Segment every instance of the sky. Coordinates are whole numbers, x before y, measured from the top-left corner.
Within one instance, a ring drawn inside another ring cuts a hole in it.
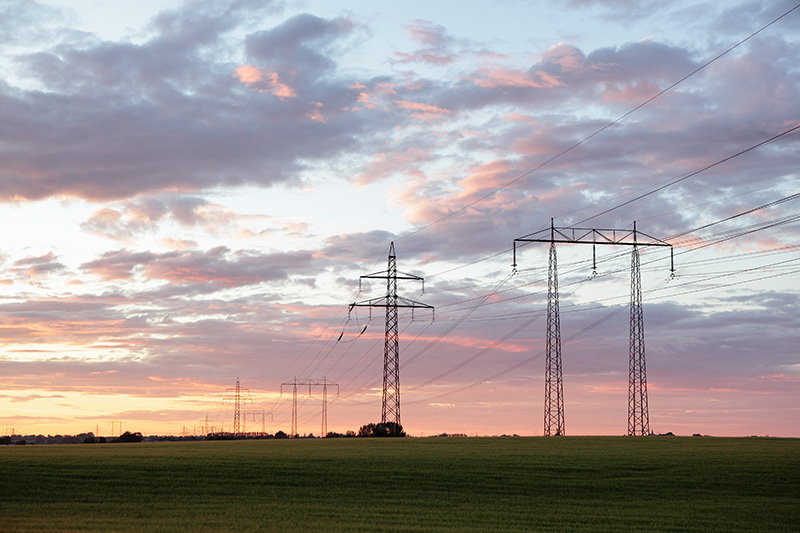
[[[674,273],[667,249],[640,247],[650,427],[654,433],[800,437],[800,129],[800,11],[795,0],[713,2],[628,0],[375,2],[0,0],[0,294],[0,430],[5,434],[194,434],[233,427],[233,387],[239,379],[247,431],[290,431],[292,380],[329,380],[327,430],[343,432],[380,420],[385,311],[348,305],[385,295],[386,282],[359,278],[385,269],[393,241],[399,270],[426,280],[400,282],[398,293],[436,309],[400,310],[401,421],[408,434],[542,435],[549,245],[536,242],[513,251],[514,240],[551,226],[639,231],[673,245]],[[631,247],[598,246],[595,273],[591,246],[557,245],[566,435],[626,434]],[[322,390],[300,389],[298,433],[321,433]]]

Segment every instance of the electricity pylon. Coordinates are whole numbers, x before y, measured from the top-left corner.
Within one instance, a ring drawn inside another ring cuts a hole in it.
[[[381,307],[386,309],[382,404],[381,423],[392,422],[401,425],[400,410],[399,351],[398,318],[398,308],[417,308],[434,309],[433,306],[407,299],[397,295],[397,279],[403,280],[422,281],[424,290],[424,279],[414,275],[397,271],[394,243],[392,242],[389,250],[387,271],[360,276],[359,285],[363,279],[386,279],[387,283],[386,296],[353,303],[349,306],[351,311],[355,307]]]
[[[285,382],[281,384],[281,396],[283,393],[283,387],[292,385],[292,408],[291,423],[290,438],[294,438],[297,434],[297,388],[299,383],[296,376],[293,381],[289,382]]]
[[[226,392],[234,392],[233,398],[224,398],[224,400],[233,400],[234,404],[234,411],[233,434],[234,438],[241,438],[246,431],[242,429],[242,421],[246,425],[246,418],[241,415],[242,404],[248,401],[252,402],[252,399],[248,398],[242,398],[241,394],[243,390],[249,392],[249,389],[241,387],[239,377],[237,377],[235,387],[226,389]]]
[[[327,435],[327,402],[328,386],[336,387],[336,395],[339,396],[339,385],[330,381],[325,378],[321,380],[315,379],[299,379],[295,378],[289,382],[285,382],[281,384],[281,394],[283,394],[283,386],[292,386],[293,399],[292,408],[292,430],[291,437],[297,436],[297,390],[298,386],[308,386],[308,394],[311,395],[312,387],[322,387],[323,394],[322,415],[322,436]]]
[[[563,382],[562,375],[560,325],[556,249],[555,243],[551,242],[550,249],[548,275],[548,297],[546,343],[545,390],[544,435],[565,435]]]
[[[594,249],[597,245],[629,245],[633,247],[631,273],[631,311],[629,364],[628,435],[649,435],[649,420],[645,366],[644,327],[642,308],[640,263],[638,246],[670,247],[671,257],[671,272],[675,272],[671,244],[637,231],[635,221],[631,230],[555,227],[551,218],[551,227],[513,240],[513,267],[516,268],[516,243],[550,242],[550,252],[548,287],[545,389],[545,412],[544,435],[564,435],[563,384],[561,374],[561,354],[560,321],[558,314],[558,288],[555,243],[593,244],[593,271],[596,274],[596,256]]]
[[[628,436],[645,435],[650,434],[645,355],[644,330],[639,249],[634,235],[634,243],[632,255],[631,270],[630,330],[629,361],[628,414]]]
[[[241,393],[239,377],[237,377],[235,388],[235,394],[234,423],[234,437],[239,437],[241,434],[240,419],[241,421],[240,410],[240,391]]]

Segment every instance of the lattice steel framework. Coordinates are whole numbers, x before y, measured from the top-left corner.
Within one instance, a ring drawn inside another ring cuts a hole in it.
[[[633,245],[631,273],[631,283],[628,418],[628,435],[646,435],[650,434],[645,361],[639,246],[651,246],[670,247],[671,259],[671,272],[675,272],[672,257],[672,245],[638,231],[634,222],[632,230],[555,227],[551,218],[551,227],[514,240],[513,257],[513,268],[517,267],[516,254],[517,243],[550,242],[548,290],[545,387],[545,412],[544,435],[564,435],[564,415],[560,328],[558,305],[557,261],[555,243],[605,245]],[[593,270],[596,274],[596,256],[593,249]]]
[[[360,277],[360,282],[364,279],[386,279],[386,296],[354,303],[350,305],[350,311],[355,307],[385,307],[385,337],[381,423],[393,422],[401,426],[400,407],[399,348],[398,319],[398,308],[424,308],[433,310],[432,306],[404,298],[397,295],[397,280],[405,280],[422,281],[424,291],[424,279],[415,275],[397,272],[394,242],[390,246],[386,271],[367,275]]]
[[[233,402],[234,413],[233,430],[232,435],[237,438],[241,437],[246,434],[246,418],[242,411],[245,411],[244,406],[248,401],[252,403],[252,399],[248,397],[243,397],[242,393],[249,393],[249,389],[241,387],[239,378],[237,376],[235,387],[226,389],[227,393],[233,393],[233,396],[227,396],[223,398],[223,403],[227,401]],[[208,425],[206,420],[206,427]]]
[[[291,438],[297,435],[297,416],[298,412],[297,405],[297,386],[308,387],[309,397],[312,392],[312,387],[322,387],[323,392],[322,415],[322,436],[327,435],[327,403],[328,387],[336,387],[336,395],[339,396],[339,385],[330,381],[326,378],[320,379],[300,379],[294,378],[293,381],[281,383],[281,394],[283,394],[283,386],[292,386],[292,430]]]
[[[631,274],[630,329],[629,368],[628,406],[628,436],[650,435],[645,355],[644,324],[642,306],[642,298],[640,260],[638,246],[634,244],[632,253]]]
[[[282,396],[284,386],[292,386],[292,405],[290,438],[295,438],[297,435],[297,387],[303,382],[295,377],[291,382],[285,382],[281,384],[281,394]]]
[[[548,295],[547,318],[545,376],[544,436],[559,435],[565,435],[563,382],[562,377],[560,324],[556,245],[551,241],[550,250],[548,280]]]
[[[234,411],[234,427],[233,429],[234,437],[238,437],[241,436],[241,416],[240,412],[241,400],[241,394],[240,381],[238,377],[237,378],[235,386]]]

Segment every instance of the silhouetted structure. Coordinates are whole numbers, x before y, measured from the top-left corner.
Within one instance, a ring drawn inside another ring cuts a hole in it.
[[[298,386],[307,386],[309,391],[309,396],[311,395],[312,387],[322,387],[323,396],[322,413],[322,429],[321,436],[327,435],[327,403],[328,387],[336,387],[336,394],[338,397],[339,391],[339,385],[330,381],[325,376],[322,380],[314,379],[298,379],[295,377],[292,381],[281,384],[281,394],[283,394],[283,386],[291,386],[293,395],[292,408],[292,420],[291,437],[294,438],[297,434],[297,390]]]
[[[632,436],[641,435],[648,435],[650,431],[645,358],[644,325],[642,307],[642,295],[639,251],[636,242],[636,236],[634,233],[634,243],[632,255],[631,274],[630,329],[629,367],[628,408],[628,435]]]
[[[364,279],[386,279],[387,287],[386,296],[354,303],[350,305],[350,311],[355,307],[381,307],[386,309],[384,360],[382,404],[381,423],[391,422],[400,425],[400,395],[399,360],[398,308],[424,308],[433,310],[432,306],[404,298],[397,295],[397,280],[411,280],[423,282],[424,291],[424,279],[415,275],[397,272],[394,243],[392,242],[389,250],[387,271],[361,276],[359,282]]]
[[[545,406],[544,435],[564,435],[564,406],[561,361],[561,349],[556,250],[556,243],[593,244],[593,273],[596,274],[596,255],[594,249],[597,245],[632,245],[630,324],[628,423],[628,435],[646,435],[650,433],[647,393],[642,305],[639,246],[651,246],[670,247],[671,257],[671,272],[675,272],[672,260],[672,248],[670,244],[637,231],[635,221],[631,230],[555,227],[551,218],[551,227],[514,240],[513,254],[513,268],[517,267],[516,254],[516,242],[550,242],[547,320],[545,389]],[[640,241],[640,237],[645,237],[646,241]]]

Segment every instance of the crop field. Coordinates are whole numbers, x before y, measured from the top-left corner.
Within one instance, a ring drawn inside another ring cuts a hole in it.
[[[449,531],[712,531],[796,531],[800,522],[800,439],[641,437],[536,437],[532,438],[316,439],[0,447],[0,531],[196,531],[200,530]]]

